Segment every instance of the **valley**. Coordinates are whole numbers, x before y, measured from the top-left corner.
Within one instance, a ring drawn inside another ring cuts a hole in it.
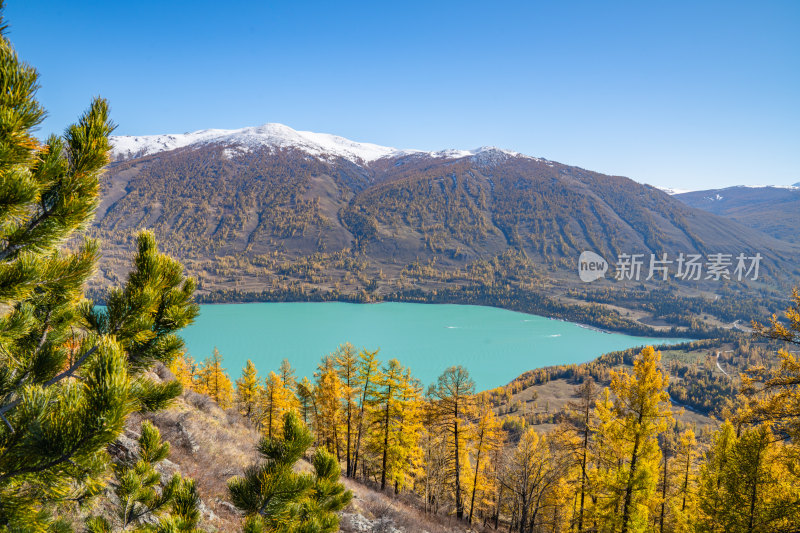
[[[495,148],[433,152],[394,149],[271,124],[240,130],[206,130],[189,134],[114,139],[114,160],[104,178],[104,199],[90,233],[104,242],[100,273],[90,284],[94,295],[123,280],[136,229],[151,228],[167,252],[180,259],[198,282],[198,298],[204,302],[279,301],[391,301],[482,304],[541,314],[634,334],[669,334],[670,328],[686,336],[709,337],[734,320],[747,321],[782,308],[788,288],[799,278],[800,244],[772,237],[727,218],[693,208],[655,188],[618,176],[611,176]],[[733,257],[744,252],[763,255],[758,281],[720,280],[615,280],[613,263],[620,254],[666,255],[727,253]],[[579,282],[576,261],[583,250],[593,250],[613,264],[608,276],[589,285]],[[670,308],[649,295],[670,292]],[[630,300],[630,291],[639,291],[638,302]],[[744,295],[753,305],[740,307]]]

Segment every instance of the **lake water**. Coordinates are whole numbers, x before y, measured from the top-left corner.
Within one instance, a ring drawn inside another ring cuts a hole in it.
[[[504,385],[527,370],[550,365],[586,362],[604,353],[642,345],[680,342],[686,339],[654,339],[601,332],[571,323],[490,307],[464,305],[396,303],[358,304],[330,302],[326,303],[267,303],[203,305],[195,323],[181,333],[191,356],[200,361],[209,356],[215,346],[220,350],[231,378],[238,377],[247,359],[253,360],[261,376],[278,369],[282,359],[287,358],[296,369],[298,378],[312,375],[322,356],[335,350],[340,343],[349,341],[357,347],[380,348],[379,359],[383,362],[395,357],[426,385],[432,382],[449,366],[460,364],[467,368],[480,390]]]

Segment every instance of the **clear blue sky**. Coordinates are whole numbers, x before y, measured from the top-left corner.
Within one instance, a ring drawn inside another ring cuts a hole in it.
[[[278,122],[303,130],[333,133],[357,140],[404,148],[437,149],[493,145],[658,185],[692,189],[739,184],[788,184],[800,181],[800,1],[691,1],[390,2],[210,1],[8,0],[6,12],[11,39],[21,56],[41,71],[40,98],[51,114],[40,132],[62,131],[98,93],[110,100],[118,134],[176,133],[208,128],[233,128]]]

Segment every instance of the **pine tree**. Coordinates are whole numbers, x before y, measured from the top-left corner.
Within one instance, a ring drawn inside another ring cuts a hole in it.
[[[335,532],[338,528],[338,518],[335,513],[345,507],[353,497],[339,481],[340,469],[334,457],[321,448],[316,452],[313,462],[314,474],[297,473],[294,467],[312,443],[313,439],[310,432],[300,422],[294,412],[290,411],[284,415],[282,436],[274,439],[263,438],[257,447],[263,462],[247,468],[243,476],[232,479],[228,484],[232,503],[245,513],[244,530],[249,533],[282,532]]]
[[[185,350],[183,341],[176,332],[192,323],[200,308],[193,300],[194,280],[184,277],[182,264],[160,252],[152,232],[144,231],[137,236],[137,250],[133,258],[133,267],[124,286],[109,290],[105,310],[94,306],[89,302],[83,302],[82,308],[85,327],[96,335],[113,336],[122,346],[126,354],[127,365],[136,378],[132,382],[131,392],[136,399],[140,410],[151,411],[162,409],[182,392],[182,385],[177,381],[158,383],[145,376],[143,372],[156,364],[170,365]]]
[[[177,473],[161,487],[161,474],[156,470],[156,465],[167,457],[170,449],[169,443],[162,443],[159,430],[148,422],[143,422],[139,439],[138,458],[134,461],[119,461],[114,466],[114,480],[112,484],[117,503],[115,521],[99,516],[88,517],[86,533],[111,533],[115,531],[194,533],[200,518],[198,494],[194,482],[183,478]]]
[[[646,346],[634,361],[633,372],[612,372],[612,381],[602,400],[597,403],[596,415],[600,422],[598,439],[600,459],[605,462],[598,468],[598,477],[599,519],[610,530],[618,530],[623,533],[642,530],[647,525],[649,514],[655,503],[654,494],[661,456],[657,438],[672,421],[669,399],[666,389],[667,380],[659,368],[661,354]]]
[[[463,455],[465,451],[466,427],[466,420],[471,416],[474,400],[475,384],[466,370],[460,366],[453,366],[445,370],[436,383],[429,388],[428,395],[433,403],[432,407],[436,414],[436,425],[446,433],[448,454],[456,512],[457,519],[463,519],[464,513],[464,499],[462,479]]]
[[[199,306],[193,302],[194,280],[183,275],[183,266],[176,260],[159,252],[153,232],[143,231],[137,236],[137,250],[133,259],[134,266],[124,287],[111,289],[107,297],[105,311],[85,304],[85,315],[91,329],[99,334],[114,335],[126,351],[129,366],[136,373],[159,363],[169,366],[176,357],[183,353],[184,343],[176,332],[192,323],[199,312]]]
[[[98,255],[97,242],[77,239],[89,223],[98,202],[99,178],[110,148],[108,137],[113,128],[104,99],[94,99],[87,112],[60,137],[51,136],[43,145],[31,133],[45,114],[34,96],[38,88],[36,71],[19,60],[5,34],[5,25],[0,21],[0,262],[0,472],[0,529],[19,532],[44,530],[61,503],[85,500],[103,488],[99,478],[107,464],[106,445],[117,437],[130,410],[160,409],[182,391],[179,383],[156,384],[142,375],[154,362],[170,363],[183,347],[175,332],[192,321],[198,310],[191,300],[194,284],[184,278],[181,265],[158,254],[151,234],[140,235],[132,273],[124,287],[109,292],[106,311],[97,310],[83,296],[83,283],[92,275]]]
[[[255,367],[252,361],[248,359],[245,367],[242,372],[242,376],[236,380],[236,402],[239,412],[250,420],[255,421],[258,417],[258,401],[263,389]]]

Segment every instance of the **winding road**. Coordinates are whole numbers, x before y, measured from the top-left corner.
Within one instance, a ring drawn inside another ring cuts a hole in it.
[[[719,358],[721,353],[729,353],[733,351],[734,350],[728,350],[724,352],[717,351],[716,354],[716,365],[719,370],[725,375],[729,378],[730,376],[721,366],[719,362]]]

